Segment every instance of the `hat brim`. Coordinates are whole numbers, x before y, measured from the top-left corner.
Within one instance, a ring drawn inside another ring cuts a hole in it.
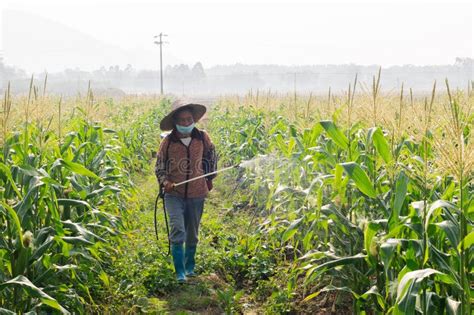
[[[173,116],[176,112],[182,110],[186,109],[190,109],[193,115],[193,118],[194,122],[198,122],[203,116],[206,112],[206,108],[204,105],[191,103],[180,107],[173,110],[162,119],[160,123],[160,129],[164,131],[168,131],[174,129]]]

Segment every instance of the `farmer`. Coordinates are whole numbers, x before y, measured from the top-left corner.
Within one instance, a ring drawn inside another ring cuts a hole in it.
[[[172,130],[161,142],[155,166],[155,173],[159,183],[164,189],[164,195],[165,207],[170,219],[170,234],[171,252],[178,282],[186,282],[186,276],[190,277],[195,276],[195,256],[198,240],[199,227],[204,205],[204,200],[213,186],[212,181],[216,175],[212,175],[192,181],[182,185],[173,186],[177,183],[215,171],[217,166],[217,158],[215,147],[207,133],[195,127],[195,123],[199,121],[206,112],[206,107],[202,105],[186,102],[182,100],[178,100],[173,103],[171,112],[161,120],[160,128],[165,131]]]

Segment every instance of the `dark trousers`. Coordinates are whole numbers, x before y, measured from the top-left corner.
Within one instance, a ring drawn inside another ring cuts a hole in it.
[[[171,244],[175,245],[186,243],[186,246],[195,246],[198,242],[199,227],[203,211],[204,203],[205,198],[184,198],[167,194],[165,194],[164,199],[167,212],[169,217],[170,225],[170,240]]]

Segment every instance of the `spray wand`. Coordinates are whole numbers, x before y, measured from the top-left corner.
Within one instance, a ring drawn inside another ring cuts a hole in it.
[[[173,186],[179,186],[186,183],[190,182],[212,175],[228,170],[239,167],[241,165],[239,164],[235,164],[237,165],[230,166],[216,171],[192,178],[178,183],[174,183]]]
[[[220,169],[216,171],[212,172],[199,176],[177,183],[172,184],[174,187],[182,185],[199,179],[222,172],[235,168],[246,168],[254,166],[256,162],[257,162],[262,158],[267,158],[267,155],[261,155],[256,158],[250,160],[242,161],[241,163]],[[160,191],[155,201],[154,223],[155,227],[155,235],[158,241],[158,235],[157,212],[157,208],[159,199],[161,198],[163,203],[163,208],[168,238],[168,256],[170,253],[170,247],[171,247],[169,239],[169,229],[167,216],[165,203],[164,198],[164,187],[160,184]]]

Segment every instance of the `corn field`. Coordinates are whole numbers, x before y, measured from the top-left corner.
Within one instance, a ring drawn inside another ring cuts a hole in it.
[[[296,306],[332,297],[337,314],[337,303],[344,303],[354,314],[471,314],[474,297],[473,229],[474,209],[473,82],[466,91],[451,89],[448,81],[434,84],[431,94],[421,96],[402,86],[398,92],[383,92],[380,71],[369,85],[360,84],[356,77],[345,92],[322,95],[282,95],[270,92],[254,91],[243,97],[231,96],[221,97],[209,110],[206,127],[218,149],[221,168],[250,160],[253,167],[233,170],[220,176],[221,201],[236,213],[245,212],[249,219],[233,240],[225,229],[216,229],[201,237],[222,239],[226,242],[211,261],[214,269],[237,287],[246,289],[258,300],[269,300],[265,313],[296,313]],[[46,82],[42,89],[31,84],[29,96],[11,96],[8,88],[3,98],[0,173],[0,313],[9,314],[32,312],[83,313],[101,312],[113,292],[111,283],[113,259],[131,226],[132,203],[139,195],[135,180],[151,163],[151,152],[159,146],[159,121],[169,108],[170,100],[141,97],[125,98],[117,104],[110,100],[95,100],[91,88],[85,96],[67,100],[46,95]],[[222,312],[233,313],[237,311],[224,308]],[[272,291],[270,286],[279,286],[279,291]],[[227,299],[223,292],[219,299]]]
[[[243,175],[240,185],[248,191],[248,204],[266,218],[256,234],[246,241],[257,247],[263,246],[278,254],[278,260],[291,262],[288,295],[292,294],[304,274],[305,300],[314,299],[323,292],[334,291],[352,296],[354,313],[413,314],[470,314],[473,294],[473,240],[472,221],[474,212],[473,195],[474,148],[472,141],[474,95],[450,90],[448,81],[438,97],[436,83],[430,96],[416,98],[402,89],[395,95],[380,95],[380,74],[374,78],[372,88],[355,96],[356,79],[345,95],[334,97],[329,93],[327,98],[313,99],[311,95],[305,99],[289,98],[276,100],[264,95],[250,94],[243,100],[223,100],[220,108],[222,113],[213,127],[217,134],[225,133],[224,142],[220,146],[230,158],[229,163],[263,154],[272,157],[273,161],[264,158],[256,173]]]

